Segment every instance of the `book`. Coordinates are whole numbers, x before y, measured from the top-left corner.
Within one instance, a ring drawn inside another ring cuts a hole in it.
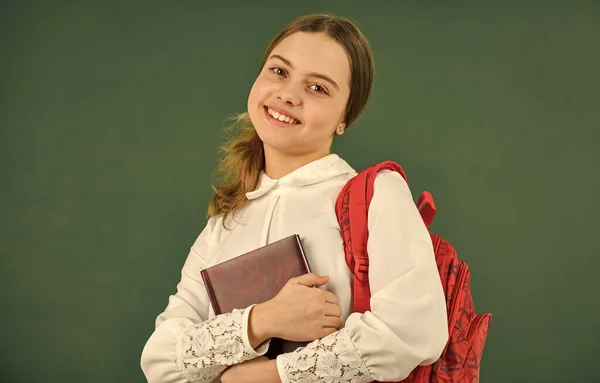
[[[306,258],[299,235],[295,234],[282,239],[205,269],[201,270],[201,275],[208,293],[211,304],[216,315],[230,312],[235,309],[244,309],[251,305],[265,302],[275,297],[288,281],[289,279],[311,272]],[[273,338],[270,343],[269,349],[266,355],[269,359],[275,359],[279,354],[293,351],[299,347],[306,346],[307,342],[294,342],[281,339]]]

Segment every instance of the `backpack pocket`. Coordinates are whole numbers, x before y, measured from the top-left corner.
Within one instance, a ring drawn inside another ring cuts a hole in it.
[[[487,313],[481,315],[477,315],[470,323],[466,341],[469,347],[464,359],[462,368],[460,369],[461,373],[460,382],[479,382],[480,365],[483,349],[491,321],[491,314]]]

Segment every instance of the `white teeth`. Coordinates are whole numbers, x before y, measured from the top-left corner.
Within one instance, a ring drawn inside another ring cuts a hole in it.
[[[297,121],[294,119],[288,116],[286,116],[277,112],[272,109],[268,108],[268,113],[274,118],[280,120],[278,121],[286,122],[290,124],[295,124]]]

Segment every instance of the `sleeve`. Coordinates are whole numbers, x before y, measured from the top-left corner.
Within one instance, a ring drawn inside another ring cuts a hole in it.
[[[383,171],[378,174],[375,182],[374,195],[370,205],[368,222],[369,234],[367,249],[369,256],[369,279],[371,291],[371,310],[363,314],[351,313],[341,330],[311,343],[306,347],[278,357],[278,368],[282,382],[310,382],[327,381],[346,382],[399,381],[405,379],[416,366],[431,364],[440,357],[448,338],[447,313],[442,285],[435,261],[432,243],[427,230],[413,201],[409,188],[403,178],[397,172]]]
[[[175,295],[171,295],[166,309],[157,317],[154,331],[146,343],[141,356],[141,368],[148,382],[166,383],[213,382],[227,367],[265,354],[268,349],[268,341],[257,350],[253,349],[248,338],[247,326],[251,307],[241,310],[235,310],[231,313],[219,315],[207,321],[210,302],[199,271],[205,267],[209,248],[218,219],[211,218],[193,245],[182,269],[182,275]]]

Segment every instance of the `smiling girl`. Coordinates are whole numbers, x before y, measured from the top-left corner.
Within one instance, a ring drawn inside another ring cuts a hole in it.
[[[224,147],[225,155],[219,167],[222,178],[209,205],[209,221],[192,246],[182,270],[182,277],[164,312],[156,320],[156,327],[142,352],[141,365],[148,382],[363,382],[404,379],[417,365],[432,364],[440,355],[448,338],[445,300],[430,238],[405,182],[399,173],[384,171],[376,176],[374,194],[368,213],[371,309],[363,314],[352,312],[352,275],[345,262],[344,249],[335,212],[335,201],[342,188],[357,172],[330,150],[334,136],[343,134],[362,111],[368,99],[373,79],[373,56],[367,40],[353,23],[345,18],[320,14],[299,17],[277,34],[268,47],[248,98],[247,112],[239,115],[237,132]],[[300,234],[312,273],[292,279],[273,300],[215,317],[199,271],[295,233]],[[272,337],[309,342],[308,346],[270,360],[264,357]]]

